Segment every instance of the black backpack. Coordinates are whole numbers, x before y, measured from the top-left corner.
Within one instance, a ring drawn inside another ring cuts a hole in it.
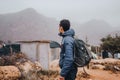
[[[91,60],[92,56],[91,53],[86,46],[86,44],[84,43],[85,42],[79,39],[76,39],[75,37],[74,44],[74,62],[77,67],[83,67],[87,65],[88,65]]]

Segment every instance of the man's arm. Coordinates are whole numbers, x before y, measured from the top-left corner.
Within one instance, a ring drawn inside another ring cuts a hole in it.
[[[61,75],[63,77],[65,77],[71,69],[74,61],[73,56],[73,41],[69,39],[68,39],[64,42],[65,50],[65,56],[63,66],[61,70],[60,76]]]

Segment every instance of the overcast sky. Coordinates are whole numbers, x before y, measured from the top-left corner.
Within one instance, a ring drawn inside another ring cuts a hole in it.
[[[70,19],[71,21],[79,23],[83,23],[93,19],[104,20],[114,27],[115,26],[120,26],[120,0],[0,0],[0,14],[15,12],[28,8],[33,8],[37,10],[40,13],[46,16],[54,18],[58,20],[60,20],[64,18]]]

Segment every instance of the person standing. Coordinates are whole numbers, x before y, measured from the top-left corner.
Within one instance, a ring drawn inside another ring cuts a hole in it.
[[[105,49],[102,53],[102,55],[103,59],[108,58],[108,51],[106,50]]]
[[[77,72],[77,67],[74,63],[73,55],[74,49],[73,50],[74,46],[74,38],[73,38],[75,34],[74,30],[70,28],[70,21],[66,19],[64,19],[60,21],[59,28],[59,34],[62,38],[61,49],[60,56],[59,65],[61,69],[60,76],[60,80],[75,80]]]

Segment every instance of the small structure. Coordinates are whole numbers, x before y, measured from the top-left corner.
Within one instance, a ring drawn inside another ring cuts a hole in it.
[[[21,45],[21,52],[25,53],[32,61],[36,61],[40,62],[41,65],[43,69],[44,69],[48,70],[50,66],[50,63],[51,61],[56,59],[59,58],[59,49],[51,49],[50,46],[50,41],[44,41],[46,40],[40,41],[36,40],[38,41],[19,41],[19,42]]]
[[[7,55],[9,51],[7,47],[6,47],[4,42],[2,41],[0,41],[0,56],[5,55]]]

